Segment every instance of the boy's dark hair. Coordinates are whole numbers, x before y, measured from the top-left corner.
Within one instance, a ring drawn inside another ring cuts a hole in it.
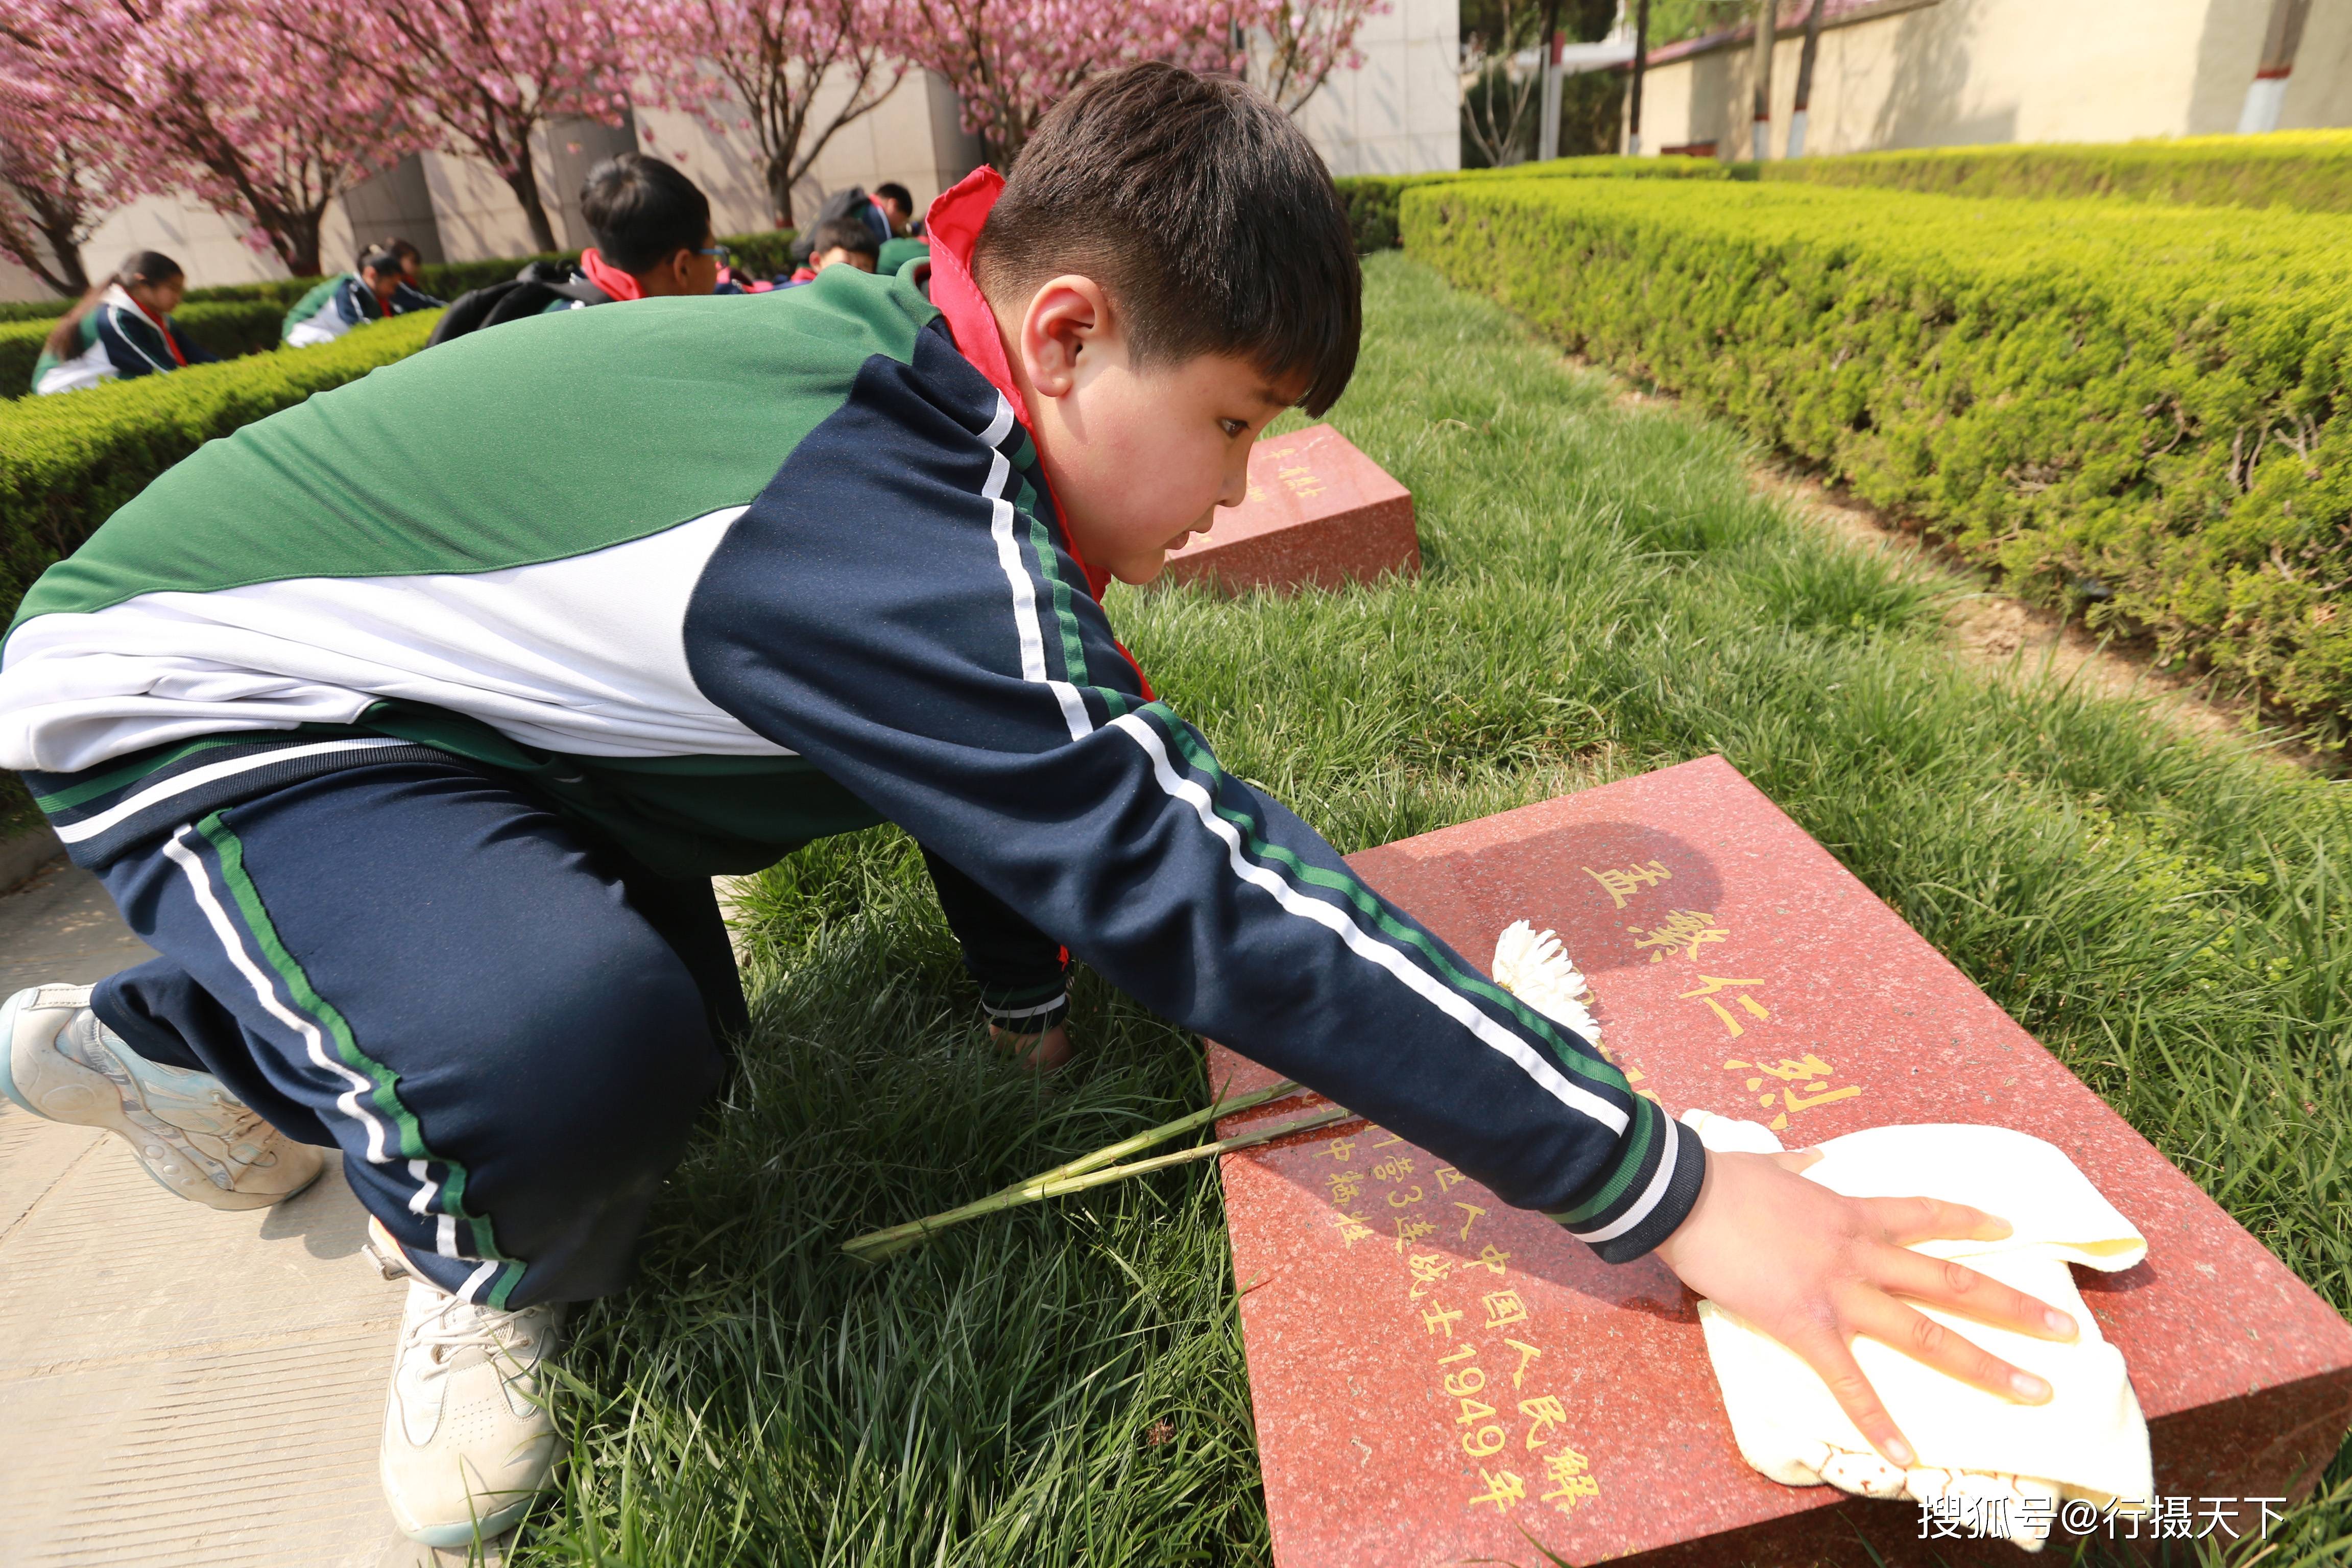
[[[895,182],[885,182],[873,188],[872,195],[892,201],[905,213],[910,216],[914,214],[916,210],[910,192],[904,185]]]
[[[1345,212],[1323,162],[1290,119],[1259,91],[1230,78],[1203,77],[1163,63],[1146,63],[1095,78],[1058,103],[1027,142],[974,247],[976,278],[990,294],[1013,294],[1066,271],[1095,277],[1120,312],[1139,361],[1166,363],[1212,352],[1244,358],[1273,376],[1304,375],[1307,383],[1299,403],[1318,415],[1337,400],[1353,373],[1360,330],[1360,274]]]
[[[811,233],[811,255],[813,258],[836,247],[878,260],[878,246],[870,225],[860,219],[853,217],[836,217],[818,224]]]
[[[355,269],[362,275],[371,269],[381,274],[399,274],[403,271],[402,259],[398,253],[387,246],[379,245],[369,247],[356,259]]]
[[[682,250],[700,250],[710,234],[709,201],[690,179],[663,160],[639,152],[626,152],[596,164],[584,178],[581,194],[583,213],[604,260],[625,272],[639,274]]]

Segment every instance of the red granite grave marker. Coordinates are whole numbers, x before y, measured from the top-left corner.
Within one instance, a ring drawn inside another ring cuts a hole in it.
[[[1334,589],[1391,572],[1418,574],[1420,559],[1411,494],[1329,425],[1318,426],[1258,442],[1250,453],[1248,497],[1240,506],[1217,512],[1211,533],[1195,538],[1168,559],[1168,576],[1177,581],[1207,580],[1229,594],[1264,586],[1283,591],[1304,586]]]
[[[1605,1043],[1633,1082],[1675,1112],[1695,1105],[1773,1124],[1790,1147],[1887,1123],[1981,1122],[2030,1132],[2063,1150],[2148,1239],[2148,1260],[2124,1274],[2076,1276],[2105,1334],[2122,1350],[2150,1427],[2158,1496],[2245,1500],[2229,1517],[2243,1531],[2258,1524],[2256,1499],[2302,1496],[2352,1426],[2352,1328],[1728,764],[1712,757],[1352,856],[1361,876],[1482,965],[1511,920],[1553,928],[1592,986]],[[1629,1557],[1646,1564],[1866,1563],[1864,1537],[1888,1561],[2024,1561],[2005,1542],[1921,1539],[1918,1509],[1769,1482],[1738,1455],[1687,1293],[1654,1258],[1612,1269],[1542,1217],[1515,1210],[1419,1149],[1359,1123],[1223,1158],[1223,1179],[1276,1568],[1421,1568],[1475,1560],[1585,1563]],[[1273,1081],[1256,1065],[1212,1044],[1212,1079],[1238,1092]],[[1228,1120],[1224,1131],[1297,1112],[1295,1100]]]

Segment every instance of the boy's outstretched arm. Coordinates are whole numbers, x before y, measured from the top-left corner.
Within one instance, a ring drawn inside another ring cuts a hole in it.
[[[1316,1089],[1456,1166],[1509,1203],[1549,1214],[1612,1262],[1637,1257],[1692,1227],[1667,1257],[1688,1280],[1834,1372],[1825,1342],[1897,1324],[1878,1305],[1889,1289],[1924,1295],[1886,1254],[1924,1231],[1882,1205],[1857,1205],[1782,1171],[1704,1152],[1695,1134],[1636,1094],[1589,1042],[1523,1007],[1410,916],[1363,886],[1331,847],[1284,807],[1223,768],[1202,737],[1147,690],[1117,643],[1035,488],[1034,454],[1005,402],[932,329],[908,364],[870,361],[849,400],[807,436],[711,556],[688,612],[685,651],[698,688],[756,732],[794,750],[1145,1005]],[[1988,1320],[2035,1323],[1996,1307]]]

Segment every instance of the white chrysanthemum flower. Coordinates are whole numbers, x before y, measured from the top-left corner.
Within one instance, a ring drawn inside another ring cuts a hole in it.
[[[1591,997],[1585,977],[1574,967],[1553,930],[1536,933],[1524,918],[1507,927],[1498,938],[1492,965],[1493,979],[1528,1007],[1598,1045],[1601,1031],[1586,1006]]]

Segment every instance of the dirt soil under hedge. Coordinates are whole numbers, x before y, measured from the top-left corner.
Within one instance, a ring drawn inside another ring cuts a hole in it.
[[[1963,661],[1995,673],[2036,676],[2046,671],[2105,697],[2147,700],[2152,712],[2187,737],[2239,741],[2266,739],[2265,750],[2281,761],[2333,772],[2342,766],[2277,728],[2261,729],[2251,700],[2215,693],[2209,683],[2158,668],[2142,649],[2099,637],[2053,612],[1999,592],[1990,574],[1958,561],[1925,537],[1918,524],[1891,517],[1783,460],[1750,462],[1750,483],[1817,527],[1860,549],[1897,553],[1910,569],[1940,579],[1950,590],[1944,618],[1954,651]],[[1610,380],[1620,405],[1630,408],[1680,409],[1680,400],[1666,392],[1641,389],[1612,369],[1579,355],[1567,355],[1570,363]]]

